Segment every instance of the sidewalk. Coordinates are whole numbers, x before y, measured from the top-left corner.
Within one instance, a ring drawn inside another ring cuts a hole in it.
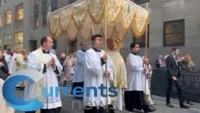
[[[167,98],[163,97],[152,95],[153,100],[157,101],[162,102],[165,104],[166,100],[166,99]],[[172,104],[179,107],[179,100],[177,99],[170,99]],[[191,102],[195,105],[191,106],[193,108],[200,109],[200,103]],[[199,111],[199,113],[200,113],[200,112]]]

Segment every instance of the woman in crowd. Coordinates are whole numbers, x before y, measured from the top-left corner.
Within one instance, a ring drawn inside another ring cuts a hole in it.
[[[182,70],[186,70],[195,71],[196,69],[195,65],[192,60],[191,56],[188,54],[182,57],[184,58],[184,59],[182,63],[181,68]]]
[[[74,74],[74,70],[76,62],[76,52],[74,52],[71,59],[71,74],[72,78]]]
[[[68,82],[72,80],[71,73],[71,60],[72,56],[70,53],[70,56],[69,54],[63,64],[64,70],[64,75],[63,84],[65,87],[66,83],[67,82]]]
[[[195,71],[196,69],[195,65],[192,60],[191,56],[189,54],[185,54],[187,55],[183,56],[184,60],[182,61],[180,65],[181,65],[181,70]],[[189,97],[188,99],[186,96],[184,96],[186,103],[190,105],[194,105],[189,101]],[[186,88],[185,91],[187,88],[186,86]]]
[[[0,78],[4,80],[6,80],[7,76],[8,78],[8,73],[9,71],[7,63],[4,56],[3,50],[0,49]]]

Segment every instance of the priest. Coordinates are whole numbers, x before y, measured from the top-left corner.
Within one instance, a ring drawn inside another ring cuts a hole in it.
[[[102,45],[102,35],[98,34],[94,35],[91,38],[92,45],[93,47],[88,50],[87,50],[85,58],[84,80],[84,88],[86,92],[84,94],[84,113],[105,113],[105,112],[110,113],[114,113],[113,107],[111,104],[111,98],[107,96],[105,92],[110,85],[110,81],[114,80],[113,79],[113,68],[112,61],[108,55],[104,51],[100,49]],[[104,87],[103,91],[98,88],[103,86],[101,85],[105,86]],[[107,69],[104,67],[106,67],[105,63],[107,63]],[[89,90],[88,92],[88,89],[92,89],[91,88],[95,90]],[[107,89],[106,86],[106,81],[107,83]]]
[[[87,47],[87,44],[83,42],[81,44],[80,42],[80,47],[81,49],[77,51],[76,56],[76,61],[75,70],[73,78],[72,95],[73,93],[74,88],[81,87],[83,88],[84,84],[84,69],[85,55]],[[83,93],[78,93],[81,94]]]
[[[143,66],[146,62],[146,58],[144,58],[144,63],[142,59],[138,54],[139,54],[139,44],[135,43],[132,43],[130,46],[131,52],[128,56],[126,60],[127,75],[128,85],[127,91],[125,93],[125,105],[126,109],[130,112],[133,112],[134,110],[135,109],[140,110],[144,110],[144,112],[151,112],[155,111],[155,109],[150,107],[147,103],[144,97],[144,76],[145,78],[144,73],[150,70],[147,69],[149,68],[144,68]]]
[[[121,45],[116,42],[118,41],[112,38],[108,38],[110,39],[107,39],[107,45],[109,50],[108,53],[112,60],[113,64],[113,70],[114,80],[112,85],[117,88],[118,92],[118,96],[113,100],[115,104],[115,108],[119,110],[123,110],[123,90],[127,88],[127,76],[125,64],[124,60],[119,51],[120,47],[119,46]]]
[[[25,86],[25,90],[24,99],[27,101],[31,101],[32,99],[39,98],[39,99],[44,105],[44,107],[39,111],[42,113],[60,113],[61,107],[62,106],[61,102],[60,93],[58,96],[46,97],[42,96],[42,87],[46,88],[46,94],[49,94],[50,92],[50,87],[58,87],[57,73],[58,74],[60,74],[62,71],[62,67],[59,61],[56,56],[52,53],[50,51],[53,45],[53,40],[51,37],[47,36],[41,39],[41,47],[35,51],[34,51],[28,56],[28,60],[27,63],[28,69],[34,69],[38,71],[39,71],[45,75],[45,77],[37,83],[35,83],[31,81],[26,81]],[[28,111],[25,113],[37,113],[34,111]],[[55,90],[53,90],[53,94],[55,94]]]

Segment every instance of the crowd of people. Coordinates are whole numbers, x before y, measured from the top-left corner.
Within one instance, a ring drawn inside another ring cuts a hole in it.
[[[29,101],[35,98],[39,98],[43,102],[44,106],[40,111],[43,113],[60,113],[62,105],[60,94],[55,97],[44,97],[36,91],[41,90],[42,86],[47,88],[47,93],[49,93],[49,87],[58,87],[60,83],[64,87],[68,82],[72,83],[72,90],[71,94],[74,95],[73,90],[79,87],[86,88],[91,87],[95,87],[98,89],[101,85],[108,86],[104,89],[109,91],[109,87],[114,86],[118,94],[116,97],[102,97],[102,92],[98,90],[95,92],[91,91],[89,96],[80,90],[78,94],[79,96],[83,97],[84,105],[84,113],[104,113],[107,109],[109,113],[115,113],[114,109],[123,110],[123,99],[124,101],[126,110],[132,113],[135,109],[147,112],[152,112],[156,110],[155,105],[151,97],[151,88],[152,66],[150,65],[148,56],[139,56],[140,47],[138,43],[130,43],[130,54],[124,59],[121,55],[118,48],[115,47],[114,43],[115,39],[109,38],[107,41],[108,52],[101,50],[103,37],[99,33],[91,37],[92,48],[87,49],[87,43],[80,43],[80,50],[66,56],[64,53],[60,54],[56,51],[52,49],[53,41],[51,37],[46,36],[41,39],[41,47],[29,54],[25,49],[21,50],[19,48],[7,49],[6,51],[0,50],[0,78],[5,81],[8,76],[19,70],[26,69],[34,69],[44,74],[45,76],[38,84],[31,81],[23,81],[17,86],[24,90],[25,86],[24,96],[24,100]],[[193,63],[190,55],[186,55],[180,58],[178,58],[179,49],[173,47],[172,53],[165,57],[159,56],[155,63],[156,68],[166,68],[168,77],[169,77],[168,82],[166,105],[170,107],[173,107],[170,101],[170,94],[173,83],[177,86],[181,109],[182,108],[188,108],[183,102],[180,83],[179,67],[184,70],[195,70],[195,64]],[[57,79],[58,74],[64,76],[62,80]],[[24,113],[34,113],[37,111],[28,111]]]
[[[191,55],[187,54],[182,57],[177,57],[177,60],[182,71],[183,70],[194,71],[198,71],[198,70],[195,65],[192,59]],[[158,58],[155,63],[155,67],[158,68],[166,68],[166,61],[169,55],[170,54],[164,56],[164,57],[161,55],[158,56]]]
[[[12,50],[9,48],[6,50],[1,49],[0,52],[1,50],[0,57],[0,62],[1,60],[0,66],[2,67],[1,70],[2,70],[0,76],[1,74],[1,79],[5,80],[8,76],[13,74],[17,71],[24,69],[26,69],[26,65],[28,53],[25,49],[20,50],[19,48],[13,48],[13,50]],[[24,89],[24,82],[19,83],[16,87],[21,87],[19,88]]]
[[[8,76],[13,74],[17,71],[22,69],[26,69],[26,65],[27,57],[28,54],[26,50],[24,50],[20,51],[19,48],[14,48],[11,52],[11,49],[7,49],[5,52],[3,49],[0,49],[0,107],[1,105],[0,113],[14,113],[15,110],[6,104],[6,103],[3,97],[2,93],[2,89],[4,81],[8,78]],[[22,89],[24,89],[24,82],[22,81],[15,87],[18,87]]]

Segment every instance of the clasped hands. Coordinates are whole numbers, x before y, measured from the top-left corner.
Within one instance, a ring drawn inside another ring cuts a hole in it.
[[[47,64],[47,66],[51,66],[54,67],[55,65],[55,59],[53,57]]]

